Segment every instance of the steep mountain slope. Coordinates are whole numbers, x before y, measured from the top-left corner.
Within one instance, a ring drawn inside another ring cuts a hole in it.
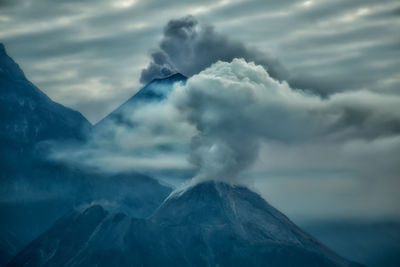
[[[0,211],[2,215],[0,219],[0,265],[4,263],[24,245],[39,234],[55,220],[53,216],[57,216],[65,212],[64,205],[72,200],[65,201],[62,195],[57,201],[52,200],[43,202],[49,195],[57,196],[62,190],[54,191],[54,185],[65,177],[64,173],[65,168],[57,168],[48,163],[43,161],[44,151],[37,150],[37,144],[43,141],[56,140],[66,142],[78,142],[85,139],[87,132],[91,130],[91,124],[78,112],[54,102],[30,82],[26,78],[23,72],[11,57],[7,55],[4,45],[0,43],[0,171]],[[46,220],[50,215],[51,219],[46,225]],[[58,207],[54,208],[54,203],[58,203]],[[18,227],[21,221],[24,227]],[[65,181],[64,186],[72,181]]]
[[[23,144],[30,144],[47,139],[76,139],[80,140],[84,138],[86,133],[91,128],[91,124],[78,112],[63,106],[53,101],[26,79],[25,75],[19,67],[7,54],[3,44],[0,44],[0,122],[0,141],[2,145],[10,143]]]
[[[10,266],[182,266],[358,266],[339,257],[296,226],[286,217],[267,203],[257,194],[244,187],[214,182],[205,182],[169,196],[156,212],[147,219],[132,218],[121,213],[115,214],[110,213],[100,206],[95,205],[80,213],[75,211],[59,220],[54,226],[24,249],[10,262]]]
[[[64,145],[71,143],[78,145],[85,141],[92,126],[80,113],[54,102],[30,82],[26,78],[19,66],[7,55],[4,46],[0,43],[0,215],[0,266],[6,263],[21,249],[27,244],[50,227],[58,218],[66,213],[71,208],[92,203],[103,203],[110,209],[114,211],[123,211],[135,217],[145,217],[150,215],[160,204],[171,191],[169,187],[163,186],[151,177],[134,172],[115,174],[109,174],[86,168],[80,168],[61,163],[53,162],[47,159],[48,150],[46,144],[52,142],[52,148],[56,149],[60,143]]]
[[[211,182],[206,182],[170,196],[151,218],[152,222],[163,225],[164,232],[168,232],[178,250],[179,250],[190,259],[203,265],[246,266],[346,266],[352,265],[330,251],[316,240],[304,232],[291,222],[287,217],[271,206],[257,194],[244,187],[238,186],[231,186],[223,183]],[[185,249],[191,244],[197,245],[197,249],[193,251]],[[189,241],[184,237],[192,233]],[[211,256],[206,254],[211,250]]]
[[[24,176],[27,170],[30,170],[37,162],[41,160],[41,151],[37,151],[36,147],[39,142],[54,140],[65,142],[74,142],[84,140],[91,129],[91,124],[78,112],[63,106],[53,101],[29,81],[16,63],[7,54],[3,44],[0,44],[0,144],[1,148],[0,153],[0,167],[2,171],[0,174],[0,183],[7,183],[16,176]]]
[[[186,82],[187,78],[181,74],[178,73],[163,79],[155,79],[141,89],[133,96],[120,106],[104,118],[98,122],[95,126],[96,130],[103,129],[107,127],[116,125],[125,126],[132,126],[127,118],[132,113],[135,108],[144,103],[155,101],[159,101],[163,99],[172,89],[175,83],[182,82]]]

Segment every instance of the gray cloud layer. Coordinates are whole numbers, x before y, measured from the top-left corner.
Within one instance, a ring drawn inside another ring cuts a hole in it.
[[[79,110],[92,121],[96,122],[140,88],[139,80],[142,69],[148,66],[148,50],[156,47],[163,35],[162,28],[172,19],[192,14],[203,24],[215,25],[214,36],[228,36],[228,40],[235,40],[279,59],[290,75],[290,84],[296,88],[307,88],[322,95],[327,95],[339,91],[366,89],[380,93],[397,94],[400,83],[398,76],[400,52],[398,30],[400,23],[398,19],[400,6],[398,1],[357,0],[285,1],[260,0],[218,1],[169,1],[161,5],[158,1],[123,0],[109,1],[80,1],[16,0],[0,2],[0,41],[4,42],[8,51],[22,67],[30,79],[56,101]]]

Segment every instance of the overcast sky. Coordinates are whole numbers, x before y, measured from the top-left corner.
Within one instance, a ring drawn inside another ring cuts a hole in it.
[[[96,122],[136,92],[141,86],[139,81],[141,72],[150,62],[149,54],[157,49],[165,26],[170,19],[180,18],[189,14],[194,15],[201,23],[214,26],[216,32],[225,35],[232,40],[240,41],[251,50],[255,48],[278,60],[288,73],[287,77],[296,87],[309,89],[324,94],[340,91],[366,89],[387,94],[398,94],[400,63],[398,59],[400,55],[400,5],[399,1],[343,0],[276,1],[268,0],[252,1],[246,0],[198,1],[106,0],[66,1],[36,0],[0,0],[0,41],[4,43],[9,54],[19,63],[29,79],[54,100],[80,111],[92,122]]]
[[[309,91],[326,99],[342,99],[348,115],[340,126],[349,126],[348,137],[339,142],[321,142],[295,143],[272,140],[266,143],[253,167],[244,174],[254,178],[251,182],[268,200],[288,214],[297,218],[356,217],[400,218],[399,201],[399,167],[400,135],[399,131],[400,111],[392,106],[400,100],[400,2],[396,0],[361,0],[255,1],[241,0],[203,1],[103,0],[72,1],[30,0],[0,0],[0,41],[4,43],[8,52],[19,64],[29,79],[54,100],[83,113],[94,124],[135,93],[143,86],[140,81],[147,81],[156,71],[172,62],[161,60],[159,55],[172,57],[173,64],[187,75],[192,75],[202,70],[204,56],[189,60],[199,65],[186,66],[185,58],[180,58],[179,40],[181,32],[174,32],[177,22],[191,38],[185,47],[196,47],[195,52],[209,51],[205,55],[215,58],[221,57],[218,53],[229,52],[222,57],[229,59],[240,56],[269,68],[269,75],[279,80],[287,80],[291,88]],[[194,24],[205,30],[191,32]],[[149,75],[145,77],[141,75],[144,68]]]

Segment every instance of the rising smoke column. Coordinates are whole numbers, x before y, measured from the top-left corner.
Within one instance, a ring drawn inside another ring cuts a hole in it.
[[[303,143],[319,141],[326,142],[344,142],[351,139],[371,139],[400,133],[400,99],[364,91],[336,94],[327,99],[299,90],[294,90],[285,82],[280,82],[272,78],[262,66],[247,62],[242,59],[235,59],[231,62],[218,62],[187,81],[186,85],[177,87],[167,102],[173,103],[187,121],[196,128],[197,134],[192,138],[190,161],[200,169],[197,179],[227,180],[235,182],[241,172],[250,166],[257,158],[259,149],[263,142]]]

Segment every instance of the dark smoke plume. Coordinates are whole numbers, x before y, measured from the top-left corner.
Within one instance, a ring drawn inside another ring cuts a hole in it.
[[[278,60],[267,55],[256,49],[250,49],[240,42],[229,39],[226,35],[216,32],[212,26],[206,25],[200,25],[194,16],[187,16],[182,18],[169,21],[164,29],[164,35],[157,51],[153,52],[151,55],[152,60],[148,67],[142,71],[140,81],[145,84],[156,78],[162,78],[177,72],[181,73],[188,77],[198,73],[218,61],[230,62],[235,58],[242,58],[249,62],[252,61],[259,65],[263,66],[273,78],[281,81],[287,79],[288,75],[286,71]]]

